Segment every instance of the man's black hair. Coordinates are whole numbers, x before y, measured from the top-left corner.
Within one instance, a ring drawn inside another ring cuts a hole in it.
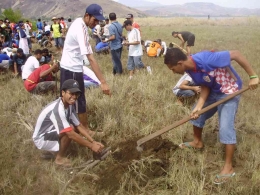
[[[110,13],[109,15],[109,19],[112,20],[116,20],[116,14],[114,13]]]
[[[133,26],[132,25],[132,21],[130,20],[125,20],[124,23],[123,27],[124,26],[125,27],[129,25]]]
[[[172,35],[177,34],[179,33],[175,31],[174,32],[173,30]]]
[[[40,22],[41,20],[39,17],[38,21]]]
[[[34,51],[34,55],[42,54],[42,50],[38,49]]]
[[[42,51],[42,53],[48,53],[49,52],[47,48],[44,48]]]
[[[68,20],[68,22],[71,22],[72,21],[70,17]]]
[[[187,58],[186,54],[185,54],[178,48],[170,48],[172,49],[167,49],[166,54],[164,58],[164,64],[174,66],[176,66],[179,61],[183,61],[187,60]]]

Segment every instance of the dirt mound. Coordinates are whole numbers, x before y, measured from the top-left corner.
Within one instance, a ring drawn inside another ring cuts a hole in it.
[[[113,153],[112,154],[113,161],[106,163],[99,167],[96,173],[100,177],[96,184],[97,184],[97,188],[97,192],[108,191],[113,194],[119,189],[122,184],[123,180],[127,180],[126,178],[134,177],[139,186],[145,186],[150,178],[151,179],[166,175],[169,166],[169,162],[170,152],[176,150],[177,146],[169,141],[158,138],[152,140],[148,142],[144,145],[144,151],[140,153],[136,148],[136,139],[120,143],[117,147],[112,148]]]

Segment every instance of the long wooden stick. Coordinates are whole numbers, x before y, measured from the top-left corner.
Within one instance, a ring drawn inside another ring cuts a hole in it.
[[[181,50],[186,54],[188,53],[188,52],[177,44],[173,42],[172,43],[173,45]]]
[[[188,116],[182,119],[183,120],[178,121],[171,125],[167,126],[162,129],[151,134],[145,137],[138,140],[137,143],[137,148],[144,143],[154,138],[167,132],[172,129],[177,127],[191,120],[191,118],[192,117]],[[246,87],[232,94],[231,94],[224,98],[208,106],[197,112],[198,115],[200,115],[206,112],[231,99],[240,94],[241,94],[249,89],[249,87]]]
[[[87,170],[95,166],[101,161],[105,159],[110,153],[111,155],[111,152],[109,151],[103,155],[99,160],[95,160],[91,163],[87,165],[81,170],[79,172],[75,173],[74,174],[70,180],[64,185],[62,189],[59,193],[59,195],[65,194],[64,193],[66,189],[75,178]]]

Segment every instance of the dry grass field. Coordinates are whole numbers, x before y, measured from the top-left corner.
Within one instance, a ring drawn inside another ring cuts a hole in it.
[[[74,165],[72,169],[63,169],[55,166],[53,162],[41,159],[41,151],[37,150],[32,141],[33,127],[40,112],[45,105],[54,100],[55,96],[50,94],[42,97],[30,95],[24,88],[21,78],[13,78],[10,74],[0,75],[1,102],[0,119],[0,194],[13,195],[56,195],[62,192],[66,195],[84,195],[89,194],[108,195],[134,195],[138,194],[149,195],[214,195],[218,194],[225,195],[255,195],[260,194],[260,105],[259,90],[245,92],[242,96],[236,120],[238,143],[234,158],[234,168],[237,174],[233,179],[222,185],[216,186],[213,182],[215,175],[219,173],[224,160],[224,147],[218,142],[217,121],[217,115],[207,122],[203,135],[205,144],[204,151],[182,150],[177,147],[178,144],[192,139],[192,126],[188,123],[170,131],[162,136],[147,143],[144,152],[140,153],[136,150],[136,141],[141,138],[187,116],[190,112],[190,106],[183,107],[176,104],[176,98],[171,91],[180,76],[172,74],[163,62],[163,58],[153,58],[143,57],[143,62],[152,67],[153,74],[149,75],[146,71],[139,71],[130,82],[128,78],[128,73],[126,69],[127,55],[128,50],[124,49],[122,60],[125,72],[122,76],[114,77],[112,73],[112,64],[110,56],[96,55],[97,60],[111,88],[112,94],[111,98],[102,94],[100,89],[86,90],[87,104],[89,116],[89,126],[94,130],[103,130],[106,135],[101,140],[112,147],[112,154],[92,169],[76,174],[85,167],[78,167],[83,163],[92,158],[92,152],[73,143],[68,154]],[[220,20],[198,20],[190,18],[154,18],[136,19],[142,28],[142,40],[152,40],[160,38],[168,44],[172,41],[179,42],[171,37],[171,32],[187,30],[193,32],[196,36],[195,47],[191,49],[193,53],[207,49],[230,50],[240,50],[250,62],[258,74],[260,73],[260,63],[259,59],[260,47],[260,18],[251,17]],[[244,71],[238,65],[234,63],[244,82],[244,86],[248,84],[248,78]],[[74,178],[65,188],[64,187],[73,176]]]

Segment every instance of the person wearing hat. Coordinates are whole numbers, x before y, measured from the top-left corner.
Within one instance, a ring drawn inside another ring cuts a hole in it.
[[[25,54],[24,54],[22,49],[20,48],[18,48],[15,55],[13,57],[14,73],[15,76],[20,75],[21,75],[22,72],[21,67],[25,64],[26,60],[27,59]]]
[[[54,39],[55,45],[57,49],[57,52],[61,52],[62,54],[63,45],[64,45],[62,37],[63,37],[63,29],[61,25],[58,21],[58,18],[54,17],[52,19],[53,23],[50,28],[51,34],[52,32],[52,36]]]
[[[86,109],[85,89],[84,85],[83,74],[83,64],[84,56],[86,56],[95,74],[100,81],[101,82],[100,86],[104,94],[110,95],[110,90],[101,72],[100,68],[95,59],[93,53],[91,46],[89,42],[90,38],[88,32],[88,27],[91,29],[95,27],[98,22],[104,20],[102,8],[96,4],[90,4],[86,9],[86,11],[83,17],[75,19],[68,30],[64,45],[63,51],[60,64],[61,68],[60,75],[60,82],[61,86],[66,80],[71,79],[75,79],[79,83],[79,87],[82,93],[79,96],[77,100],[78,101],[77,112],[81,123],[88,129]],[[96,132],[88,131],[93,134]]]
[[[126,19],[131,21],[132,22],[132,26],[140,31],[141,34],[141,32],[139,24],[134,21],[134,19],[133,14],[128,14],[126,18]]]
[[[104,146],[100,143],[95,141],[88,133],[87,129],[81,124],[78,118],[74,105],[82,92],[80,89],[79,83],[75,80],[69,79],[64,81],[61,87],[61,97],[47,105],[41,112],[37,120],[32,138],[35,144],[38,149],[51,152],[55,152],[55,164],[60,165],[67,166],[71,165],[70,161],[66,156],[66,152],[72,140],[77,143],[85,147],[90,148],[93,152],[99,153],[103,150]]]

